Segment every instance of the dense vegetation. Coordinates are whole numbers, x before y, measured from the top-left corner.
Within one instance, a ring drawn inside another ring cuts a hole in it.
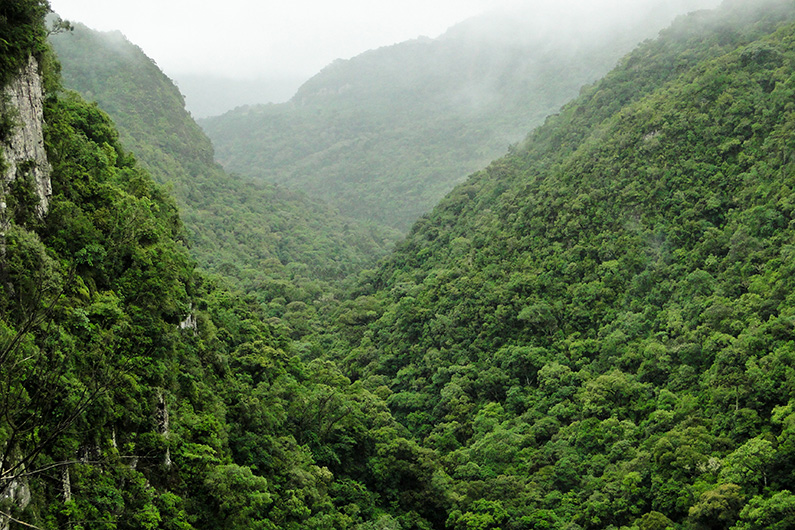
[[[53,169],[50,211],[41,219],[35,210],[36,197],[23,181],[2,198],[8,207],[0,245],[0,523],[16,528],[129,529],[237,529],[426,527],[425,518],[438,519],[434,504],[422,502],[432,489],[433,462],[392,418],[381,398],[349,380],[329,361],[302,362],[295,354],[287,329],[272,322],[258,300],[224,288],[221,281],[198,272],[189,256],[176,204],[122,147],[112,122],[96,105],[59,90],[55,71],[46,67],[46,146]],[[46,54],[42,16],[48,5],[33,1],[22,22],[36,32],[27,53]],[[39,55],[40,63],[54,66],[54,61]],[[19,72],[2,72],[10,80]]]
[[[290,302],[309,304],[339,288],[340,281],[373,264],[390,249],[397,237],[395,232],[345,218],[328,206],[297,193],[269,184],[227,174],[213,160],[213,148],[209,140],[185,110],[183,97],[177,88],[142,51],[118,33],[98,33],[76,23],[74,31],[53,35],[50,39],[61,62],[64,85],[94,101],[118,123],[121,142],[158,181],[167,185],[177,200],[188,234],[192,254],[203,268],[223,275],[248,292],[255,292],[263,302],[272,303],[272,316],[282,316]]]
[[[0,71],[2,75],[0,82],[3,86],[12,78],[14,73],[27,64],[28,57],[32,54],[41,54],[45,48],[43,36],[47,33],[45,27],[31,22],[41,17],[47,12],[47,8],[42,2],[34,0],[20,0],[15,2],[4,2],[0,7]]]
[[[600,14],[586,8],[573,10],[565,3],[545,14],[541,4],[528,13],[524,8],[504,14],[479,17],[455,27],[437,39],[422,38],[364,53],[352,59],[333,63],[303,85],[289,103],[243,107],[219,117],[199,121],[216,145],[218,159],[228,170],[299,189],[339,207],[347,215],[407,230],[419,216],[429,211],[453,186],[500,155],[577,93],[581,86],[602,76],[641,39],[653,36],[679,7],[675,2],[617,2]]]
[[[784,529],[795,526],[795,267],[795,159],[795,4],[791,0],[727,1],[720,10],[683,18],[656,40],[644,44],[510,152],[459,186],[426,216],[380,268],[363,273],[349,300],[329,305],[328,329],[298,345],[256,292],[246,296],[194,267],[175,202],[125,150],[110,120],[97,106],[58,89],[51,59],[41,60],[47,80],[47,148],[54,170],[49,214],[39,219],[31,192],[17,185],[4,198],[12,215],[4,226],[0,271],[0,511],[37,528],[442,530],[621,529],[627,530]],[[20,23],[37,35],[20,53],[46,54],[41,17],[47,3],[32,0]],[[32,489],[32,502],[22,510],[17,501],[21,483]],[[298,310],[293,325],[308,322]]]
[[[686,18],[624,59],[619,67],[531,135],[512,155],[497,161],[454,190],[413,232],[339,316],[345,346],[337,349],[349,373],[371,386],[387,385],[389,407],[425,447],[438,451],[449,480],[449,528],[788,528],[795,524],[793,398],[795,391],[795,275],[792,256],[795,240],[795,168],[791,154],[795,121],[795,4],[728,2],[721,11]]]

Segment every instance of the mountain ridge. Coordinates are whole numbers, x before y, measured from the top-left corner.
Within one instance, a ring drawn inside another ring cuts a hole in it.
[[[65,85],[96,101],[118,124],[122,142],[157,179],[169,185],[179,202],[195,255],[203,267],[234,277],[249,291],[257,285],[264,300],[268,301],[268,283],[274,292],[281,292],[280,282],[298,274],[311,291],[322,290],[316,282],[336,283],[370,265],[387,252],[398,236],[394,232],[375,226],[367,226],[342,216],[333,208],[282,187],[228,174],[214,162],[214,149],[210,141],[185,109],[184,99],[178,88],[143,51],[117,32],[105,33],[95,32],[79,23],[73,31],[52,36],[51,40],[62,62],[61,71]]]
[[[791,142],[795,7],[791,2],[730,3],[715,11],[687,17],[628,55],[617,68],[568,104],[505,157],[472,176],[415,225],[408,237],[339,313],[337,356],[353,379],[390,388],[389,407],[425,446],[435,449],[461,497],[454,501],[447,525],[463,529],[482,519],[492,528],[758,528],[791,524],[792,494],[788,487],[793,467],[789,412],[792,406],[793,316],[793,167],[787,144]],[[745,474],[741,469],[753,453],[757,467]]]
[[[626,22],[615,32],[606,30],[583,32],[584,27],[593,28],[595,21],[583,18],[577,24],[569,22],[565,6],[556,8],[542,23],[553,29],[551,42],[541,35],[519,36],[520,30],[510,31],[511,38],[488,40],[470,30],[459,29],[437,39],[421,38],[369,51],[351,59],[335,61],[301,86],[291,101],[282,105],[250,106],[199,122],[216,144],[216,158],[229,169],[305,191],[312,196],[326,198],[355,218],[372,220],[404,230],[457,183],[498,156],[578,92],[583,84],[595,81],[640,40],[654,33],[649,27],[662,24],[660,15],[651,23],[648,6],[625,2],[610,15]],[[501,24],[526,29],[528,15],[500,15]],[[569,51],[571,34],[580,36],[581,55]],[[662,11],[676,12],[677,7],[666,2]]]

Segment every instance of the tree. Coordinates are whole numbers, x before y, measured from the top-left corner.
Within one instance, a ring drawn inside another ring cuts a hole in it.
[[[640,530],[670,530],[674,528],[674,522],[660,512],[652,511],[642,516],[636,523],[639,529]]]
[[[749,440],[730,454],[724,459],[720,477],[725,482],[738,484],[746,486],[748,490],[757,492],[767,487],[770,467],[775,457],[775,451],[771,442],[760,435]]]
[[[696,504],[689,509],[689,518],[698,528],[708,530],[728,530],[735,522],[744,503],[744,499],[740,486],[733,484],[722,484],[717,487],[703,493]]]
[[[482,530],[499,529],[501,525],[508,521],[509,517],[508,513],[503,507],[502,502],[498,501],[478,500],[473,503],[465,513],[460,510],[455,510],[450,513],[447,522],[447,526],[459,530]]]
[[[234,464],[229,464],[214,467],[205,479],[205,486],[212,496],[218,508],[217,517],[224,528],[237,529],[275,530],[277,527],[267,519],[267,508],[271,505],[272,501],[268,491],[268,483],[265,478],[254,475],[251,469]]]
[[[752,498],[740,513],[740,519],[733,530],[783,530],[795,528],[795,496],[788,490],[782,490],[768,497],[759,495]]]

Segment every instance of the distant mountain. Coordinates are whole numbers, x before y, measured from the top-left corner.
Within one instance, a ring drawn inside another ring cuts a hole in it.
[[[338,214],[333,208],[294,192],[266,183],[229,175],[213,161],[213,148],[209,140],[184,108],[184,99],[178,89],[140,49],[118,32],[99,33],[77,23],[75,31],[52,36],[51,41],[62,63],[62,77],[66,87],[76,90],[108,112],[118,125],[122,142],[158,180],[170,186],[180,206],[183,221],[188,229],[193,253],[203,267],[238,278],[248,290],[257,286],[259,296],[303,299],[322,290],[315,282],[336,282],[372,264],[390,248],[397,236],[391,231],[361,224]],[[284,278],[295,280],[291,285],[308,284],[303,288],[284,289]]]
[[[222,114],[240,106],[261,103],[280,103],[288,101],[307,77],[287,76],[262,77],[254,79],[236,79],[212,75],[194,74],[179,74],[174,76],[174,80],[181,92],[185,96],[186,108],[194,118],[205,118]]]
[[[599,13],[585,4],[572,2],[542,3],[474,18],[456,26],[437,39],[423,38],[367,52],[350,60],[337,60],[303,85],[290,102],[278,105],[249,106],[199,122],[216,145],[217,158],[228,170],[299,189],[337,205],[345,214],[405,229],[456,184],[506,150],[578,92],[581,86],[599,78],[639,41],[655,35],[675,14],[717,1],[675,2],[618,0]]]

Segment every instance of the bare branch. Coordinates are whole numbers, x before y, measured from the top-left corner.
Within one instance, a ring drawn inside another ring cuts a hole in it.
[[[7,513],[0,511],[0,516],[5,517],[9,520],[20,525],[37,530],[44,530],[44,529],[17,519]]]

